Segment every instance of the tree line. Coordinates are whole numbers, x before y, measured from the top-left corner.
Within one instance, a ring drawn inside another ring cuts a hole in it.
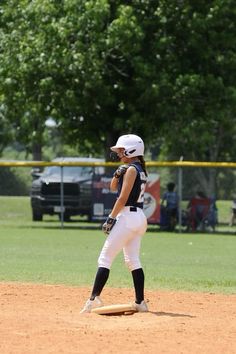
[[[0,9],[0,151],[13,140],[21,142],[37,161],[41,159],[46,137],[44,124],[50,117],[55,121],[62,141],[77,148],[79,152],[109,157],[109,148],[121,133],[131,132],[141,135],[145,141],[153,160],[162,157],[175,160],[182,156],[185,160],[208,161],[234,161],[236,149],[236,26],[236,4],[234,0],[136,0],[130,1],[112,0],[1,0]],[[215,181],[215,173],[206,177]]]

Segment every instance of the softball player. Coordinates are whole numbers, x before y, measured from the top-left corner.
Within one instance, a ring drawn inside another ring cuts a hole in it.
[[[132,134],[120,136],[115,146],[111,147],[111,150],[116,153],[121,162],[127,164],[118,167],[113,176],[110,187],[112,191],[117,191],[117,199],[109,216],[103,225],[103,230],[108,236],[103,247],[98,260],[98,268],[91,295],[81,312],[82,313],[92,312],[90,310],[97,307],[104,306],[99,296],[108,279],[111,266],[113,261],[119,252],[123,249],[124,260],[132,275],[136,298],[134,304],[138,312],[147,312],[148,308],[144,298],[144,274],[139,257],[141,239],[145,232],[147,227],[147,221],[143,211],[144,192],[147,179],[147,173],[145,168],[144,153],[144,144],[142,140],[139,136]]]

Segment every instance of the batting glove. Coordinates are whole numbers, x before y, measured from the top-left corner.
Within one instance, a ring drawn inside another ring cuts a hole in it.
[[[126,165],[123,165],[119,166],[115,172],[114,171],[113,177],[118,178],[118,179],[123,175],[125,174],[128,168],[128,166]]]
[[[112,229],[114,226],[116,222],[116,219],[109,216],[108,216],[105,222],[102,226],[102,229],[105,234],[109,234]]]

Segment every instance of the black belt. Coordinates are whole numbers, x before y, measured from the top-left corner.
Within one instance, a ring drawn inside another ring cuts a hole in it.
[[[130,207],[130,212],[137,212],[137,207],[131,206]]]

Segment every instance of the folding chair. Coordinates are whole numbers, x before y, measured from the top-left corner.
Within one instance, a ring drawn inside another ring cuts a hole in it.
[[[208,218],[211,204],[211,200],[208,198],[192,198],[190,201],[190,208],[189,221],[190,227],[192,231],[201,230],[205,230],[205,228],[208,224]]]

